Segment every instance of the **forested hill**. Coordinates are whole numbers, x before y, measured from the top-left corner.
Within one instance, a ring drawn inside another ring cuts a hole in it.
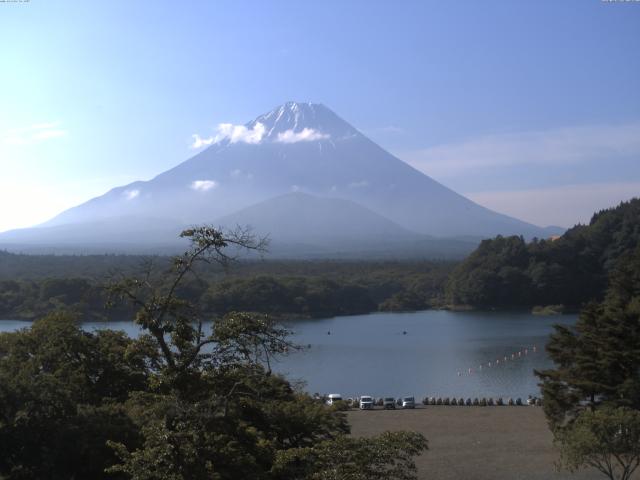
[[[447,301],[452,304],[470,305],[482,308],[519,307],[541,305],[564,305],[570,308],[575,308],[592,299],[601,299],[606,287],[608,273],[622,255],[634,249],[640,242],[640,199],[637,198],[613,208],[594,213],[589,225],[577,225],[557,239],[537,240],[527,243],[520,237],[499,237],[483,241],[471,255],[453,270],[447,286]]]
[[[422,310],[443,304],[445,283],[454,264],[449,262],[412,261],[396,262],[322,261],[246,261],[234,263],[228,272],[204,263],[198,270],[198,277],[184,282],[180,293],[186,300],[198,305],[209,319],[233,311],[257,311],[279,317],[292,318],[357,314],[381,310]],[[161,286],[171,266],[171,258],[114,255],[94,256],[40,256],[16,255],[0,251],[0,319],[36,319],[54,310],[72,310],[87,319],[128,319],[134,312],[118,308],[104,309],[107,302],[104,286],[123,276],[145,278],[148,267],[152,267],[153,277]]]

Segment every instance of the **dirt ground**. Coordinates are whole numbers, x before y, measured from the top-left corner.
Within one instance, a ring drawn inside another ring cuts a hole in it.
[[[601,480],[606,477],[594,470],[572,474],[565,472],[559,473],[555,470],[554,463],[557,457],[542,409],[538,407],[483,407],[421,406],[413,410],[397,410],[349,411],[348,416],[354,436],[372,436],[387,430],[411,430],[420,432],[428,439],[429,450],[417,459],[420,479],[441,480],[549,480],[569,479],[582,480]]]

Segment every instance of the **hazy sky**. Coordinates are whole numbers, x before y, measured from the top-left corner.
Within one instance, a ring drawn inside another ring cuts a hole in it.
[[[33,1],[0,3],[0,231],[41,222],[67,208],[129,181],[150,178],[191,156],[192,134],[208,134],[218,122],[243,123],[287,100],[322,102],[388,150],[448,186],[489,207],[541,225],[554,224],[566,226],[589,219],[591,212],[640,194],[640,2],[604,2],[599,0],[499,1],[268,1]]]

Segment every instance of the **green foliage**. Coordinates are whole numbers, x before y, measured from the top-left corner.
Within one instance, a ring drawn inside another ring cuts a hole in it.
[[[371,441],[350,439],[345,414],[297,391],[283,378],[270,372],[271,359],[297,348],[287,340],[288,331],[264,315],[230,312],[215,321],[211,330],[204,330],[201,310],[182,296],[199,296],[203,290],[194,271],[199,262],[228,262],[224,249],[231,244],[256,250],[261,244],[244,233],[227,237],[205,226],[182,234],[192,240],[192,247],[160,274],[154,274],[152,264],[142,277],[124,277],[108,286],[113,300],[124,299],[136,309],[135,320],[146,333],[134,341],[118,331],[83,332],[70,314],[53,314],[34,323],[31,328],[0,336],[0,478],[9,480],[38,478],[49,479],[88,478],[199,480],[209,479],[362,478],[354,475],[359,467],[364,472],[387,472],[389,478],[415,479],[413,457],[426,448],[426,442],[419,434],[387,434]],[[305,478],[293,472],[282,452],[304,453]],[[331,452],[337,452],[346,462],[336,470],[332,465]],[[344,471],[346,476],[326,477],[332,472]]]
[[[558,433],[556,437],[556,443],[560,448],[560,457],[559,466],[563,467],[572,472],[584,467],[594,467],[612,480],[629,480],[640,464],[640,411],[623,408],[604,408],[594,411],[585,411],[580,414],[572,425]]]
[[[627,254],[620,258],[619,265],[612,273],[610,285],[603,303],[588,305],[581,313],[575,329],[557,326],[546,348],[557,367],[537,373],[542,380],[542,391],[545,399],[544,408],[552,427],[556,428],[570,422],[586,405],[592,409],[601,405],[618,406],[640,409],[640,274],[640,247],[631,254]]]
[[[321,442],[311,447],[290,449],[279,451],[272,470],[276,479],[335,480],[409,480],[415,478],[416,470],[414,457],[427,450],[427,442],[422,435],[414,432],[387,432],[378,436],[369,438],[358,438],[340,437],[336,440]]]
[[[67,315],[54,314],[36,322],[32,328],[17,332],[0,334],[0,450],[0,475],[10,479],[45,478],[57,479],[76,478],[106,478],[103,471],[105,465],[115,461],[114,453],[105,445],[108,439],[116,440],[134,447],[140,440],[138,431],[120,402],[128,397],[128,391],[146,388],[147,380],[144,358],[136,352],[130,339],[118,332],[87,333],[78,328],[73,318]]]
[[[534,240],[527,244],[522,237],[505,237],[499,236],[492,240],[484,240],[476,250],[452,272],[447,288],[447,302],[451,304],[465,304],[480,307],[513,307],[563,304],[576,308],[588,301],[602,298],[606,287],[608,273],[614,268],[618,259],[635,248],[640,241],[640,199],[634,199],[615,208],[596,213],[588,226],[579,225],[569,230],[561,237],[555,240]]]
[[[377,305],[365,287],[348,283],[319,278],[279,278],[260,276],[253,278],[222,282],[211,287],[202,299],[203,306],[209,311],[223,313],[235,310],[268,312],[277,315],[322,316],[364,313],[377,310]]]
[[[231,273],[202,261],[197,266],[198,277],[186,277],[176,288],[181,299],[199,308],[201,314],[211,317],[221,316],[232,311],[260,312],[281,318],[299,318],[367,313],[378,310],[399,311],[426,309],[443,304],[445,282],[453,264],[426,262],[401,263],[397,262],[240,262]],[[64,309],[74,312],[86,319],[98,320],[130,318],[137,310],[126,304],[115,304],[116,308],[104,309],[108,294],[102,286],[105,282],[114,280],[112,270],[123,269],[122,278],[137,278],[142,282],[149,273],[149,281],[167,288],[170,278],[163,274],[173,266],[167,257],[140,257],[106,256],[115,262],[111,270],[107,269],[102,256],[70,257],[31,256],[0,254],[0,318],[19,319],[35,319],[53,310]]]

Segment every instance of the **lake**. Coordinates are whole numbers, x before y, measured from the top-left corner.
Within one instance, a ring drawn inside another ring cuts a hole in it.
[[[380,313],[288,322],[287,326],[294,331],[293,341],[308,347],[304,351],[282,358],[273,367],[293,380],[305,380],[308,392],[341,393],[344,397],[361,395],[392,396],[415,395],[418,399],[425,396],[478,397],[525,397],[539,394],[538,381],[533,374],[533,369],[543,369],[553,366],[543,348],[556,323],[571,325],[577,320],[575,315],[545,317],[522,313],[490,312],[456,312],[432,310],[412,313]],[[135,336],[140,330],[131,322],[88,322],[82,325],[88,330],[107,328],[122,330]],[[0,324],[0,331],[11,331],[27,326],[29,322],[2,320]]]

